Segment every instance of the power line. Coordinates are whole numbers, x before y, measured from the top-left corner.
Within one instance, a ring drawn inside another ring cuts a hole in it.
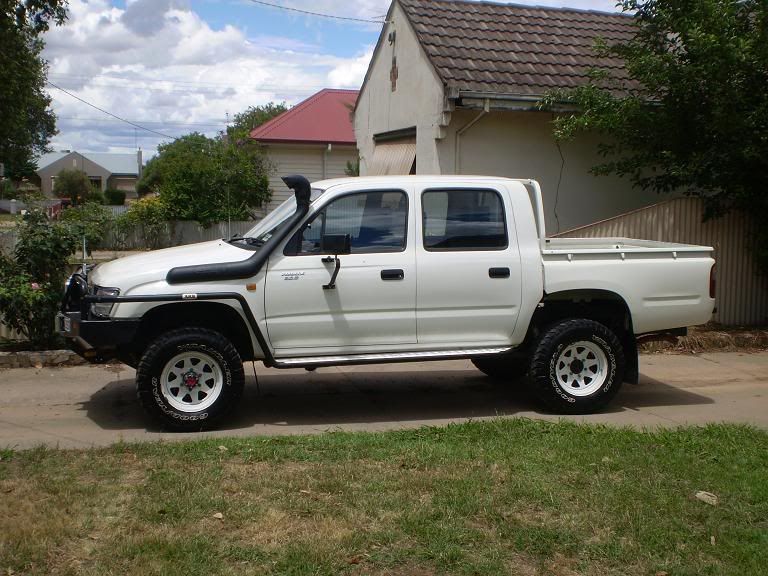
[[[211,127],[222,127],[227,123],[223,121],[216,123],[215,121],[210,123],[196,122],[164,121],[134,120],[133,122],[144,124],[152,124],[165,126],[194,127],[192,126]],[[62,120],[89,122],[117,122],[120,121],[112,118],[91,118],[75,117],[57,116],[57,119]]]
[[[177,140],[177,138],[145,127],[120,117],[91,103],[60,87],[50,81],[46,81],[49,85],[59,90],[81,102],[97,110],[114,118],[144,131],[158,135],[168,139]]]
[[[314,12],[272,3],[260,0],[249,0],[253,3],[287,11],[299,13],[312,16],[338,20],[367,23],[383,24],[386,23],[382,20],[366,19],[340,16],[323,13]]]

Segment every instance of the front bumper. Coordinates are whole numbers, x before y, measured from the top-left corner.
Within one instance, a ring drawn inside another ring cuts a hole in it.
[[[81,312],[61,312],[57,315],[56,324],[56,329],[59,334],[70,341],[73,350],[88,360],[96,363],[103,362],[130,352],[131,345],[139,328],[140,320],[97,320],[83,319]]]

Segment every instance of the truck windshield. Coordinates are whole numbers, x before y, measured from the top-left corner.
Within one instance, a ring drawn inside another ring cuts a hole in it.
[[[230,242],[247,241],[249,245],[262,245],[268,241],[275,233],[282,226],[296,213],[296,201],[295,197],[291,197],[273,211],[240,238],[231,240]],[[318,199],[325,191],[321,189],[312,189],[311,198],[311,203]]]

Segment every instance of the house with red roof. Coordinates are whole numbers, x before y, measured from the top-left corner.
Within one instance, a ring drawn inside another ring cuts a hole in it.
[[[324,89],[282,114],[253,130],[249,136],[264,147],[267,155],[273,164],[274,169],[270,178],[270,185],[273,195],[269,208],[270,210],[291,196],[292,192],[282,182],[281,177],[290,174],[302,174],[312,181],[346,176],[347,163],[357,164],[358,152],[353,127],[352,115],[358,95],[357,90]]]

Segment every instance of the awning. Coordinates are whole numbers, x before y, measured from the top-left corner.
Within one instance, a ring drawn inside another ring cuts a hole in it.
[[[374,152],[373,158],[368,162],[367,169],[367,174],[372,176],[387,175],[408,175],[413,173],[413,169],[416,156],[416,139],[408,139],[377,143]]]

